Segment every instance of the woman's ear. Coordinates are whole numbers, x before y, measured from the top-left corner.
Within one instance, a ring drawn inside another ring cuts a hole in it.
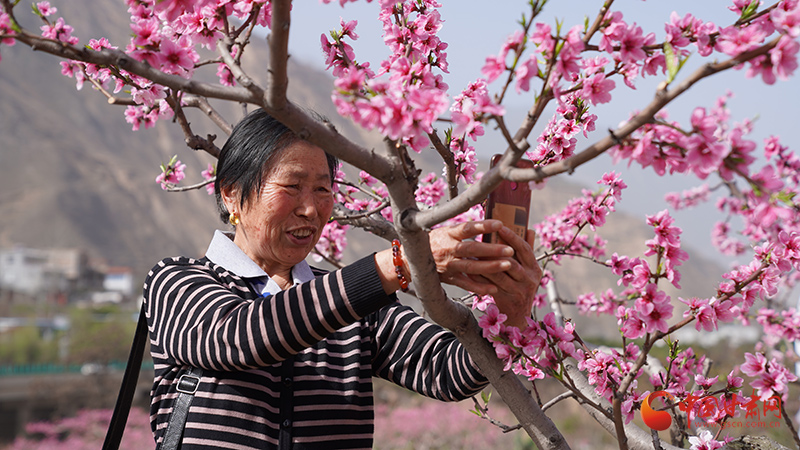
[[[239,204],[240,198],[238,194],[238,190],[232,187],[225,187],[220,190],[221,197],[226,209],[227,209],[228,213],[240,213],[239,208]]]

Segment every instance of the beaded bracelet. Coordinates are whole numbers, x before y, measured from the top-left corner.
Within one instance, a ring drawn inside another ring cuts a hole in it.
[[[403,272],[403,262],[401,254],[400,242],[397,238],[392,241],[393,262],[398,280],[400,284],[400,287],[403,292],[407,292],[409,283]]]

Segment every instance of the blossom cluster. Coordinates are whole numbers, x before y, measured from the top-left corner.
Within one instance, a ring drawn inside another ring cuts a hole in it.
[[[505,363],[505,370],[510,370],[531,380],[542,379],[547,375],[551,376],[563,370],[562,363],[569,357],[582,360],[585,354],[576,337],[574,325],[569,322],[562,326],[558,322],[554,313],[548,313],[541,322],[527,317],[528,326],[521,330],[517,327],[506,325],[507,316],[500,311],[491,299],[483,299],[484,313],[479,322],[483,330],[483,336],[492,342],[497,356]]]
[[[376,73],[368,63],[360,64],[356,61],[353,49],[347,40],[356,40],[358,36],[355,31],[357,21],[341,22],[341,30],[331,33],[332,42],[325,34],[321,35],[321,42],[328,66],[337,78],[333,100],[341,116],[349,117],[366,129],[377,129],[385,136],[402,142],[416,151],[421,151],[429,142],[427,135],[433,132],[433,123],[448,107],[446,91],[448,87],[439,71],[446,73],[448,69],[446,49],[447,45],[436,36],[443,23],[438,9],[441,5],[433,0],[408,0],[403,2],[382,1],[379,17],[383,25],[383,39],[390,51],[390,57],[382,62]]]
[[[126,54],[164,73],[191,78],[200,61],[200,48],[212,49],[229,29],[228,16],[243,22],[251,21],[261,26],[271,26],[271,6],[267,0],[203,0],[192,2],[177,0],[127,0],[131,21],[132,38],[125,49]],[[125,112],[125,117],[135,130],[152,127],[159,119],[172,117],[172,108],[165,100],[168,94],[168,89],[146,78],[132,74],[115,66],[103,66],[77,61],[62,61],[62,74],[75,78],[79,90],[88,79],[97,87],[118,95],[122,90],[129,92],[135,105],[129,105]],[[58,10],[45,1],[37,3],[34,11],[43,19],[42,37],[72,45],[78,45],[79,39],[72,35],[73,29],[60,17],[54,20],[48,18]],[[222,85],[231,85],[235,82],[228,67],[223,62],[217,63],[217,74]],[[90,40],[87,46],[94,51],[117,50],[105,38]],[[0,15],[0,34],[13,35],[7,14],[3,11]],[[234,57],[241,54],[242,44],[236,43],[230,50]],[[2,43],[9,43],[14,39],[8,38]]]
[[[607,215],[615,210],[616,202],[621,200],[621,193],[627,186],[618,174],[611,172],[604,175],[598,183],[608,187],[594,192],[584,189],[583,196],[571,200],[568,204],[560,213],[548,216],[541,222],[533,226],[551,262],[558,264],[564,255],[573,256],[587,256],[594,259],[602,258],[605,253],[605,241],[597,236],[592,238],[580,232],[587,226],[593,231],[605,224]]]
[[[177,159],[177,155],[174,155],[167,164],[161,164],[161,173],[156,177],[155,181],[160,184],[162,189],[166,190],[173,186],[177,185],[182,180],[185,178],[185,171],[186,165]]]

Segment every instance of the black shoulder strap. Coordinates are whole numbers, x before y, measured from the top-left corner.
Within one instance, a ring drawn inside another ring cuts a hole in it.
[[[200,382],[203,373],[202,369],[196,368],[188,367],[178,379],[176,389],[178,393],[162,440],[155,450],[176,450],[180,449],[181,443],[186,422],[191,404]]]
[[[131,349],[115,407],[106,437],[103,446],[103,450],[118,450],[132,403],[142,363],[143,354],[148,336],[144,305],[141,309]]]

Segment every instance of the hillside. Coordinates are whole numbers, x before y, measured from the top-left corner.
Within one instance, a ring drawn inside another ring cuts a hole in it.
[[[160,258],[178,254],[201,256],[214,229],[220,226],[211,197],[203,191],[177,194],[164,192],[154,181],[160,164],[176,154],[188,167],[186,183],[191,184],[201,181],[200,173],[213,158],[187,149],[177,125],[160,121],[154,129],[133,132],[123,118],[123,108],[107,105],[104,98],[87,84],[82,91],[76,91],[74,81],[61,75],[57,59],[20,45],[2,48],[0,66],[0,175],[0,247],[18,244],[37,248],[62,247],[85,248],[93,257],[107,260],[109,264],[131,266],[140,277]],[[331,118],[341,133],[368,146],[380,145],[379,137],[365,133],[337,116],[329,97],[333,84],[329,76],[294,63],[290,64],[290,98]],[[118,2],[75,0],[58,5],[82,42],[105,35],[126,43],[129,17]],[[615,213],[601,232],[612,252],[640,255],[652,231],[641,219]],[[568,299],[588,290],[615,287],[615,283],[590,263],[575,261],[556,268],[562,296]],[[708,281],[717,279],[723,270],[687,249],[693,257],[683,269],[683,296],[710,295]],[[561,179],[551,181],[546,189],[534,193],[534,221],[559,210],[569,198],[580,193],[580,186]],[[347,257],[348,262],[374,248],[382,248],[386,244],[357,230],[352,232]],[[224,142],[223,134],[198,116],[192,116],[196,134],[218,134],[217,144]],[[434,169],[438,157],[431,151],[420,164],[426,172]],[[241,111],[224,109],[231,122],[241,116]],[[265,60],[265,44],[257,41],[259,59]],[[261,72],[258,67],[246,67],[256,79]]]
[[[3,46],[0,71],[0,203],[5,213],[0,216],[0,246],[19,244],[34,247],[74,247],[87,249],[93,257],[106,259],[110,264],[131,266],[142,275],[160,258],[173,254],[202,255],[213,230],[220,225],[212,199],[204,190],[187,193],[165,193],[154,181],[159,172],[158,165],[176,154],[187,166],[187,184],[203,181],[199,173],[214,159],[203,153],[196,153],[186,147],[180,129],[167,121],[158,123],[156,128],[134,132],[124,118],[124,107],[109,106],[101,94],[93,91],[88,82],[80,92],[75,89],[75,81],[60,75],[59,59],[18,44],[12,47]],[[118,2],[77,0],[58,6],[83,43],[103,35],[125,44],[129,28],[127,12]],[[299,104],[313,108],[332,118],[338,129],[349,137],[360,140],[360,131],[337,117],[329,99],[333,84],[329,76],[292,63],[291,68],[290,96]],[[189,117],[198,135],[216,134],[218,146],[224,143],[225,135],[198,115]],[[266,46],[263,41],[252,45],[258,61],[266,60]],[[236,122],[242,114],[238,106],[234,111],[221,105],[230,121]],[[257,76],[258,68],[248,68]]]

